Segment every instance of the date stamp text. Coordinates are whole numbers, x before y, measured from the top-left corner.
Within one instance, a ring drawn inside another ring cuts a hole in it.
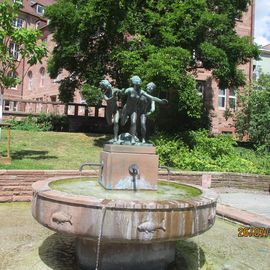
[[[238,237],[266,237],[270,236],[270,228],[264,227],[239,227],[238,230]]]

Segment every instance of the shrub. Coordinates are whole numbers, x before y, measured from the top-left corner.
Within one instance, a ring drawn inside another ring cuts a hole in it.
[[[192,131],[176,136],[168,136],[161,134],[152,137],[151,142],[155,145],[160,158],[160,163],[167,166],[184,170],[205,171],[219,171],[230,172],[253,173],[260,173],[265,174],[270,173],[270,168],[266,161],[270,159],[269,155],[259,159],[254,151],[248,150],[249,152],[244,155],[237,149],[237,145],[235,141],[232,137],[227,135],[209,136],[207,130],[200,130],[198,131]]]
[[[18,120],[15,118],[14,118],[10,120],[6,121],[7,123],[11,124],[11,128],[17,130],[35,131],[44,131],[44,129],[43,129],[37,125],[36,120],[36,118],[31,115],[29,115],[29,116],[22,120]]]
[[[38,115],[36,119],[37,123],[39,126],[44,128],[44,130],[55,131],[67,131],[68,129],[68,119],[66,115],[47,114],[43,114],[45,113]]]
[[[160,134],[152,138],[151,141],[156,147],[159,155],[160,164],[173,167],[177,167],[179,163],[179,156],[184,156],[187,154],[188,150],[187,146],[177,137],[167,137],[166,135]]]
[[[241,109],[237,114],[236,121],[236,127],[238,132],[242,137],[248,135],[251,141],[255,143],[259,147],[264,148],[270,153],[270,131],[269,133],[270,125],[270,74],[261,74],[259,80],[250,85],[245,90],[238,98],[238,102]]]
[[[43,113],[37,116],[30,115],[24,119],[22,120],[18,120],[14,118],[10,120],[7,121],[7,123],[11,124],[11,128],[14,129],[18,130],[35,131],[65,131],[68,129],[68,125],[67,116],[63,116],[51,114],[45,114]]]

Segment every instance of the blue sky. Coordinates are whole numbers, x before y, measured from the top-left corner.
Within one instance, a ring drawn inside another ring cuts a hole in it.
[[[270,44],[270,0],[256,0],[255,3],[255,42],[259,45],[263,45]]]

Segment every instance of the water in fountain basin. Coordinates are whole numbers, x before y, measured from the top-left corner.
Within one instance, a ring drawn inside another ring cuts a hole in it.
[[[88,179],[90,178],[75,178],[73,179],[58,180],[50,183],[50,188],[75,195],[93,196],[97,198],[108,199],[115,199],[130,200],[130,199],[143,201],[154,200],[177,200],[186,199],[191,197],[195,197],[201,195],[201,191],[197,188],[181,184],[171,182],[161,181],[158,182],[158,191],[141,190],[135,193],[133,190],[105,190],[98,182],[96,178]]]

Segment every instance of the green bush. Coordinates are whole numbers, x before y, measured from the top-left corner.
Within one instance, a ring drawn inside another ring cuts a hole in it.
[[[37,116],[36,120],[38,125],[46,130],[51,131],[67,131],[68,129],[68,119],[66,115],[47,114],[41,114]]]
[[[85,100],[88,105],[88,106],[97,105],[95,106],[100,106],[102,102],[103,96],[102,92],[100,89],[100,88],[92,86],[86,83],[82,86],[81,92],[82,90],[82,94]]]
[[[63,116],[51,114],[45,114],[43,113],[37,116],[30,115],[24,119],[20,120],[18,120],[15,118],[12,119],[7,121],[7,123],[11,124],[11,128],[14,129],[18,130],[35,131],[65,131],[68,129],[68,125],[67,116]]]
[[[260,159],[254,150],[247,150],[244,154],[237,148],[237,144],[233,138],[227,135],[209,136],[207,130],[200,130],[198,131],[192,131],[176,136],[168,136],[161,134],[152,137],[151,141],[156,146],[160,159],[161,165],[165,165],[171,167],[183,170],[206,171],[219,171],[230,172],[253,173],[270,174],[269,155],[265,155],[264,158],[260,155]]]
[[[233,154],[234,150],[234,146],[236,146],[236,143],[233,138],[229,135],[225,135],[209,136],[209,134],[207,130],[200,130],[198,131],[190,131],[188,134],[189,139],[191,143],[191,148],[192,148],[200,153],[204,153],[209,155],[212,159],[215,159],[223,155],[229,155]]]
[[[236,125],[237,131],[241,137],[248,135],[250,140],[255,143],[257,147],[263,148],[270,153],[270,131],[269,133],[270,125],[270,74],[261,74],[259,80],[254,82],[245,89],[245,91],[238,96],[238,102],[241,109],[236,116]]]
[[[47,131],[47,129],[41,128],[36,122],[36,118],[31,115],[22,120],[18,120],[15,118],[5,121],[9,124],[11,124],[11,129],[19,130],[32,131]]]

